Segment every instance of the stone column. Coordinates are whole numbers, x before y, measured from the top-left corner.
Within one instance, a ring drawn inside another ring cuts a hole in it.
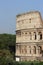
[[[38,32],[36,33],[37,37],[37,39],[38,41],[40,37]]]
[[[38,50],[38,46],[36,46],[36,54],[38,54],[39,56]]]
[[[34,36],[35,38],[34,33],[34,32],[32,32],[32,40],[34,40]]]
[[[27,54],[29,54],[29,45],[27,45]]]
[[[31,54],[33,55],[34,54],[33,51],[33,44],[31,47]]]

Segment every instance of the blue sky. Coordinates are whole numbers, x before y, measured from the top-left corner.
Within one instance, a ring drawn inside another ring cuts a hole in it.
[[[37,10],[35,11],[40,11],[40,12],[43,18],[43,0],[0,0],[0,33],[4,33],[15,34],[16,26],[16,15],[20,13],[29,12],[27,11],[32,11]]]

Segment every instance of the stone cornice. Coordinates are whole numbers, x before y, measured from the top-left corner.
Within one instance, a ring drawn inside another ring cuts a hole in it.
[[[35,30],[39,29],[43,29],[43,28],[27,28],[23,29],[20,29],[15,31],[24,30],[35,29]]]

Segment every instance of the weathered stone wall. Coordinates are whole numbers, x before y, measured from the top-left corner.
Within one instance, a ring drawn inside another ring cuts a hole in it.
[[[27,14],[23,14],[17,17],[16,20],[16,30],[24,29],[31,28],[39,28],[43,26],[40,24],[42,24],[41,20],[40,16],[41,17],[39,12],[31,12]]]

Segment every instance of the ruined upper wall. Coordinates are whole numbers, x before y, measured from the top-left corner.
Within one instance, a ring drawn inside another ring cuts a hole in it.
[[[42,21],[41,17],[40,12],[36,11],[33,11],[29,12],[17,15],[16,18],[16,30],[24,29],[31,28],[42,28]]]

